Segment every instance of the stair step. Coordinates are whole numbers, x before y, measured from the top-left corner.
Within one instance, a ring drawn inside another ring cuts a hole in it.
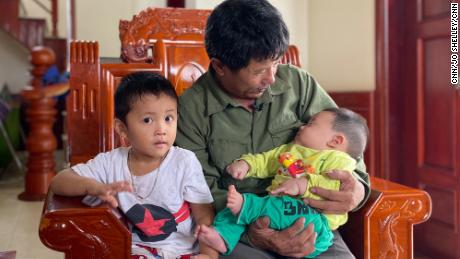
[[[19,17],[19,4],[20,0],[0,0],[0,8],[1,12],[0,19],[0,28],[9,33],[11,37],[20,42],[21,44],[29,49],[36,46],[46,46],[51,48],[55,52],[56,58],[56,64],[60,71],[65,71],[67,50],[66,45],[67,43],[65,38],[57,38],[53,37],[49,38],[45,38],[47,27],[46,20],[41,18],[35,18]]]
[[[43,41],[45,33],[46,25],[46,20],[38,18],[19,18],[20,24],[19,36],[19,40],[28,47],[31,48],[38,45],[43,45]]]

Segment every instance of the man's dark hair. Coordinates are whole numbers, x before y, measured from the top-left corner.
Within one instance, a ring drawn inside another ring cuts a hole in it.
[[[124,77],[121,81],[115,93],[115,117],[126,124],[126,117],[131,109],[132,104],[139,100],[146,95],[154,95],[158,97],[160,94],[164,94],[174,99],[177,104],[178,97],[172,84],[165,78],[158,74],[150,72],[135,72]]]
[[[366,120],[360,115],[348,109],[344,108],[330,108],[322,110],[333,113],[336,116],[333,125],[333,130],[344,134],[347,139],[349,144],[347,149],[347,153],[353,158],[358,159],[363,153],[366,147],[369,134],[369,131]]]
[[[289,44],[289,33],[281,15],[277,9],[265,0],[226,0],[217,6],[212,12],[207,21],[206,27],[205,38],[206,48],[209,58],[215,58],[219,60],[231,70],[235,71],[247,66],[252,58],[258,61],[270,59],[277,59],[283,55],[287,49]]]

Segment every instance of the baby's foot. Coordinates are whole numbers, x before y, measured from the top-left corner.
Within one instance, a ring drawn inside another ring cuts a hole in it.
[[[209,227],[205,225],[200,225],[200,227],[197,234],[197,237],[199,241],[204,243],[214,249],[221,253],[223,253],[227,252],[227,248],[223,239],[215,229],[211,227]]]
[[[230,185],[228,190],[227,199],[227,206],[231,211],[234,216],[238,215],[241,210],[243,203],[243,196],[238,192],[234,186],[235,185]]]

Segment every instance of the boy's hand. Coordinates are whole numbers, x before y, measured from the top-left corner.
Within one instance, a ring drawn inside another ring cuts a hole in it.
[[[242,160],[237,160],[239,161],[236,161],[227,166],[226,170],[234,179],[243,180],[249,170],[249,165],[246,161]]]
[[[131,184],[127,181],[123,181],[115,182],[108,184],[99,183],[94,181],[92,184],[89,184],[87,190],[87,195],[95,196],[104,201],[109,203],[114,208],[118,207],[118,203],[115,195],[119,192],[133,192]]]
[[[307,184],[307,179],[303,177],[299,178],[294,178],[287,180],[279,185],[276,189],[272,190],[271,193],[273,195],[282,195],[297,196],[302,195],[305,193],[308,183]]]

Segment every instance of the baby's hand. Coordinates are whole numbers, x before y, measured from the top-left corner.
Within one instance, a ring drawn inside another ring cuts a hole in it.
[[[236,161],[227,166],[226,170],[234,179],[238,179],[240,180],[244,179],[244,178],[247,173],[249,169],[249,165],[246,161],[242,160],[237,160],[239,161]]]
[[[307,184],[307,179],[303,177],[299,178],[294,178],[287,180],[279,185],[276,189],[272,190],[271,193],[273,195],[282,195],[297,196],[302,195],[305,193],[308,183]]]
[[[116,198],[115,195],[119,192],[132,192],[132,188],[131,184],[127,181],[120,181],[118,182],[114,182],[109,184],[105,184],[97,182],[95,182],[88,187],[87,190],[87,195],[89,195],[97,197],[102,200],[109,203],[114,208],[118,207],[118,203]]]

